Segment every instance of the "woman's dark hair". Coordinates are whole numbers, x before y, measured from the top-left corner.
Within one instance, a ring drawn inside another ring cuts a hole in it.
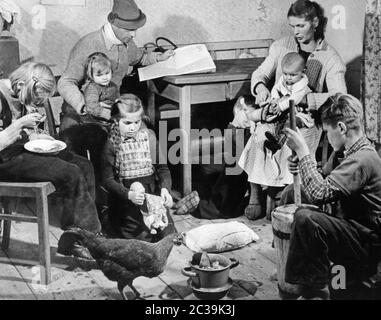
[[[288,12],[287,17],[303,17],[309,21],[313,21],[314,18],[318,18],[319,24],[315,31],[315,40],[324,39],[324,35],[326,28],[328,20],[324,15],[324,9],[317,3],[313,1],[305,0],[298,0],[292,4]]]

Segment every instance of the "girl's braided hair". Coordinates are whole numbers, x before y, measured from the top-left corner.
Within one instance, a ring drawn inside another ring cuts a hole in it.
[[[133,94],[128,93],[121,95],[115,102],[112,106],[111,111],[111,117],[114,119],[119,119],[120,117],[120,110],[122,110],[127,113],[133,113],[141,111],[141,113],[142,121],[146,123],[147,125],[150,124],[150,119],[145,113],[144,109],[143,104],[140,98]]]
[[[24,105],[29,105],[34,104],[38,106],[42,105],[48,98],[54,95],[56,88],[56,82],[52,70],[46,65],[42,63],[28,62],[23,64],[10,74],[9,78],[11,82],[12,90],[19,100]]]

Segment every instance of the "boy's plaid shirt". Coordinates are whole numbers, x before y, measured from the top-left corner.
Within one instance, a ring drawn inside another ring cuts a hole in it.
[[[332,202],[337,200],[341,192],[333,183],[328,176],[325,180],[319,172],[315,163],[311,155],[307,155],[300,160],[299,166],[301,181],[305,192],[309,200],[314,204],[318,205]],[[346,151],[344,153],[344,159],[354,153],[358,151],[365,146],[372,146],[366,137],[362,137],[355,143]]]

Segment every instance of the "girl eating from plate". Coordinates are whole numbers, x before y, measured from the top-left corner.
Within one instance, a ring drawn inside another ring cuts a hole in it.
[[[77,226],[92,232],[99,233],[101,228],[95,204],[95,192],[94,173],[91,163],[86,159],[64,150],[55,155],[27,151],[23,146],[29,141],[39,139],[52,139],[55,144],[54,139],[37,128],[38,124],[44,121],[44,117],[36,111],[54,94],[56,87],[55,78],[49,67],[41,63],[28,62],[22,65],[12,73],[8,79],[0,80],[0,145],[0,176],[2,181],[17,182],[38,182],[51,181],[63,200],[62,214],[59,218],[63,231],[71,226]],[[56,252],[67,255],[72,255],[83,258],[93,259],[87,249],[69,239],[71,237],[63,237]],[[51,209],[50,214],[54,213]]]

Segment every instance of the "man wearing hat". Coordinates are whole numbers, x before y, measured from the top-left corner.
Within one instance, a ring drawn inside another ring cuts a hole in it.
[[[133,40],[136,34],[136,30],[144,25],[146,21],[146,16],[137,6],[134,0],[114,0],[112,11],[108,14],[108,22],[99,30],[90,33],[81,38],[75,45],[71,51],[68,63],[58,83],[57,90],[64,100],[62,107],[60,130],[60,138],[68,144],[68,148],[83,156],[89,156],[94,166],[96,181],[100,180],[101,153],[108,134],[95,124],[86,123],[85,113],[85,101],[82,90],[87,83],[86,63],[89,56],[95,52],[105,53],[112,63],[112,81],[120,88],[123,78],[131,73],[133,65],[148,65],[168,59],[173,53],[172,49],[162,53],[155,52],[146,53],[140,48],[138,48]]]
[[[173,55],[173,51],[169,50],[164,53],[153,52],[151,53],[145,53],[142,49],[138,48],[133,40],[136,34],[136,30],[144,25],[146,21],[146,16],[137,6],[133,0],[114,0],[112,11],[108,14],[108,22],[99,30],[90,33],[81,38],[72,49],[67,66],[58,83],[58,92],[63,97],[64,101],[62,108],[60,131],[61,132],[79,123],[80,119],[79,115],[83,113],[85,103],[83,94],[81,90],[86,81],[86,76],[85,67],[88,56],[95,52],[101,52],[107,55],[112,62],[113,70],[113,81],[120,87],[124,77],[131,72],[133,65],[147,65],[168,59],[169,56]]]

